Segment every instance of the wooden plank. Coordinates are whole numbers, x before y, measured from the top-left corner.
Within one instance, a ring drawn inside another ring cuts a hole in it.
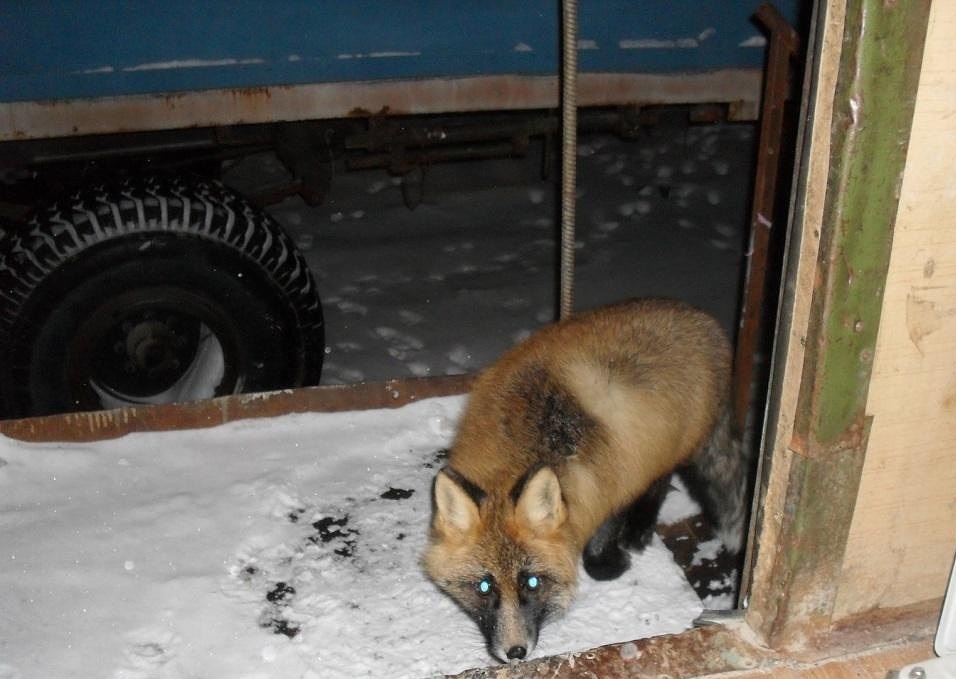
[[[841,617],[877,607],[896,607],[942,595],[956,547],[956,343],[956,183],[952,165],[956,154],[956,42],[956,2],[934,2],[932,10],[889,271],[867,410],[873,420],[859,496],[846,549],[835,616]]]
[[[748,560],[744,570],[744,591],[749,601],[747,620],[757,633],[766,637],[778,612],[779,596],[772,574],[778,559],[777,547],[786,509],[787,482],[793,457],[788,445],[792,438],[813,295],[829,167],[830,141],[836,83],[839,73],[845,15],[845,1],[834,0],[821,7],[824,13],[816,22],[808,47],[813,57],[805,83],[805,99],[803,106],[810,118],[799,128],[794,199],[787,238],[786,265],[774,351],[766,427],[753,504]]]
[[[881,648],[864,654],[839,657],[822,663],[787,665],[734,674],[734,679],[761,679],[765,678],[782,679],[885,679],[888,672],[908,664],[924,660],[932,656],[932,648],[928,642],[922,641]]]

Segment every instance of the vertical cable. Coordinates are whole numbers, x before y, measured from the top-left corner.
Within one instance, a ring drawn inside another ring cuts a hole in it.
[[[573,308],[574,296],[573,278],[574,272],[575,222],[577,112],[576,92],[577,70],[577,0],[562,0],[562,68],[561,89],[562,111],[562,179],[561,183],[560,292],[559,319],[570,317]]]

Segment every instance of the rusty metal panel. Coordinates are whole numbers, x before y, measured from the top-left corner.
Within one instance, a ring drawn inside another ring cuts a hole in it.
[[[19,440],[35,442],[64,441],[76,442],[108,439],[139,431],[160,431],[210,427],[236,420],[267,417],[300,412],[333,412],[382,408],[396,408],[420,399],[466,393],[473,379],[472,374],[422,378],[397,379],[380,382],[311,387],[257,394],[243,394],[192,403],[124,408],[106,411],[74,413],[16,420],[0,421],[0,434]]]
[[[734,369],[735,422],[739,431],[744,432],[751,402],[754,363],[764,311],[764,293],[773,220],[778,211],[777,179],[780,172],[782,142],[785,129],[785,106],[791,96],[795,60],[799,43],[798,34],[770,4],[763,4],[756,12],[757,21],[770,33],[770,46],[761,105],[760,126],[750,223],[750,238],[745,269],[744,289],[739,317],[739,327],[735,350]]]
[[[558,77],[494,75],[472,77],[274,86],[52,101],[0,103],[0,141],[285,121],[342,118],[373,113],[414,114],[555,108],[558,103]],[[694,74],[580,74],[578,99],[580,106],[600,106],[658,104],[730,103],[733,119],[754,119],[760,99],[761,69],[728,69]]]

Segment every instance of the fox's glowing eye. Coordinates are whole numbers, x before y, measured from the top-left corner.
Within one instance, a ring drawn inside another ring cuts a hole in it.
[[[485,595],[489,594],[492,588],[492,584],[490,578],[485,577],[479,581],[477,585],[477,589],[480,594]]]
[[[538,577],[534,575],[531,575],[526,578],[526,585],[529,589],[534,590],[538,588],[540,584],[540,581]]]

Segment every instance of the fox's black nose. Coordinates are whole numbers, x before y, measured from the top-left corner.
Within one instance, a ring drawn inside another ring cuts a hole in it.
[[[523,646],[514,646],[509,649],[508,650],[506,655],[509,660],[519,660],[524,658],[527,652],[526,648]]]

